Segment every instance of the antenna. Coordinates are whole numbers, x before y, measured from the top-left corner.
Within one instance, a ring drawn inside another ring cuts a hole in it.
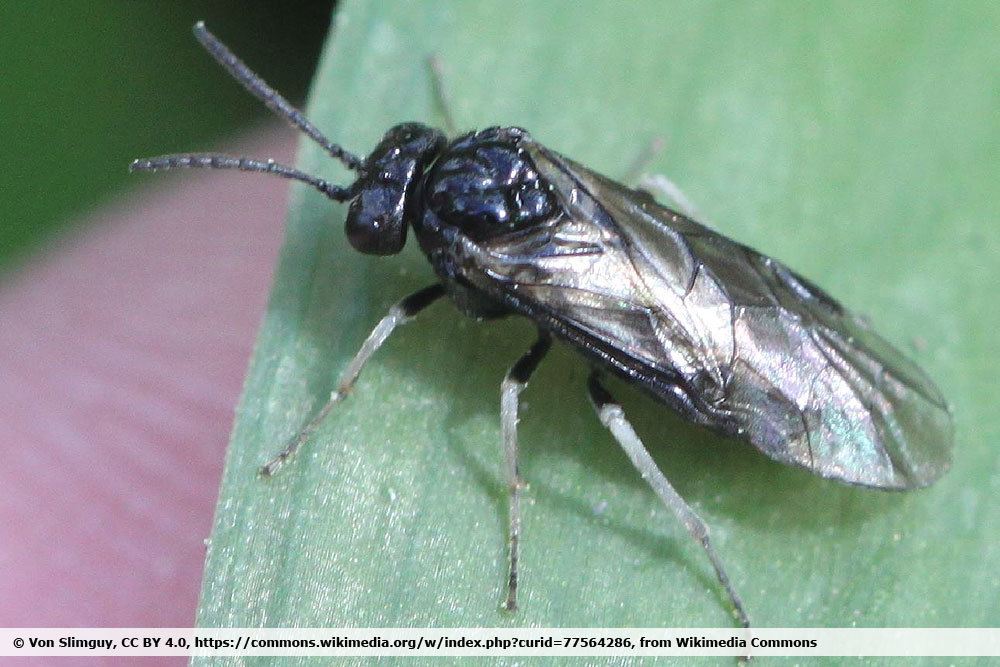
[[[297,109],[253,72],[239,59],[199,21],[193,28],[195,36],[215,60],[223,66],[243,87],[260,100],[272,111],[303,132],[326,150],[328,154],[340,161],[349,169],[358,172],[363,171],[364,161],[360,158],[330,141]],[[146,171],[156,171],[187,168],[224,169],[273,174],[308,184],[333,200],[343,202],[356,197],[360,184],[360,177],[347,187],[337,185],[271,159],[261,160],[252,158],[214,153],[182,153],[134,160],[129,167],[129,172]]]
[[[264,160],[213,153],[189,153],[168,155],[134,160],[129,167],[130,172],[143,171],[155,171],[185,168],[233,169],[240,171],[270,173],[289,179],[301,181],[313,187],[331,199],[342,202],[352,199],[356,194],[355,186],[343,187],[305,173],[292,167],[270,160]]]
[[[193,31],[196,38],[215,60],[249,92],[263,102],[267,108],[300,130],[325,149],[327,153],[354,171],[360,171],[364,163],[362,159],[329,140],[296,108],[267,84],[210,32],[206,28],[202,20],[195,24]]]

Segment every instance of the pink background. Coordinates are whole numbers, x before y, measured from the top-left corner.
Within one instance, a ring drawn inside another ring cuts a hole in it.
[[[3,279],[0,295],[0,440],[5,448],[0,483],[0,626],[191,626],[194,622],[204,557],[230,428],[256,330],[262,316],[282,235],[287,182],[280,179],[227,172],[198,171],[175,175],[137,176],[134,192],[81,224],[78,230]],[[261,132],[231,149],[251,155],[293,161],[294,141],[283,128]],[[183,664],[184,659],[160,658],[143,662]]]

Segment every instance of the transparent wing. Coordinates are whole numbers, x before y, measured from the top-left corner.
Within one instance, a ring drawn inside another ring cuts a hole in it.
[[[781,264],[655,203],[650,197],[606,179],[533,143],[532,151],[539,173],[555,186],[565,212],[549,223],[495,238],[467,250],[477,255],[466,278],[547,323],[556,333],[641,385],[695,421],[747,440],[770,457],[843,482],[883,488],[912,488],[930,484],[949,467],[953,436],[952,420],[945,401],[930,379],[915,365],[825,293]]]

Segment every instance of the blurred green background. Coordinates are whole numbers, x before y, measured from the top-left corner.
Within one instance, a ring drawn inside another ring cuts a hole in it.
[[[63,231],[74,216],[106,201],[117,191],[134,185],[125,168],[133,157],[167,152],[211,148],[268,115],[265,109],[226,77],[191,37],[190,27],[200,18],[294,102],[304,99],[328,25],[333,0],[270,2],[263,0],[227,0],[209,3],[195,0],[70,0],[44,4],[6,0],[0,3],[0,134],[5,174],[0,192],[0,274]]]

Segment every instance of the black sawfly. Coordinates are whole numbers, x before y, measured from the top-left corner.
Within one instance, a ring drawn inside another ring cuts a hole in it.
[[[478,319],[521,314],[538,324],[538,340],[511,368],[501,384],[501,436],[509,494],[509,572],[505,607],[516,609],[522,480],[517,469],[517,398],[555,338],[571,345],[591,364],[588,392],[599,417],[655,492],[705,550],[743,626],[749,626],[748,615],[711,542],[708,529],[662,474],[602,381],[605,372],[624,378],[695,423],[747,442],[773,459],[843,483],[883,489],[912,489],[928,485],[948,470],[953,439],[952,415],[941,393],[921,370],[825,292],[778,261],[723,236],[654,200],[650,194],[612,181],[542,145],[517,127],[493,127],[452,138],[421,123],[404,123],[391,128],[366,159],[333,143],[199,23],[193,28],[198,41],[248,91],[358,175],[352,184],[341,186],[273,161],[206,153],[170,155],[133,161],[132,171],[205,168],[266,172],[306,183],[336,202],[349,202],[345,231],[352,246],[363,254],[390,255],[402,251],[410,227],[435,272],[438,282],[399,301],[375,327],[343,374],[330,400],[261,472],[270,476],[303,442],[353,386],[366,362],[396,328],[445,295],[462,311]]]

